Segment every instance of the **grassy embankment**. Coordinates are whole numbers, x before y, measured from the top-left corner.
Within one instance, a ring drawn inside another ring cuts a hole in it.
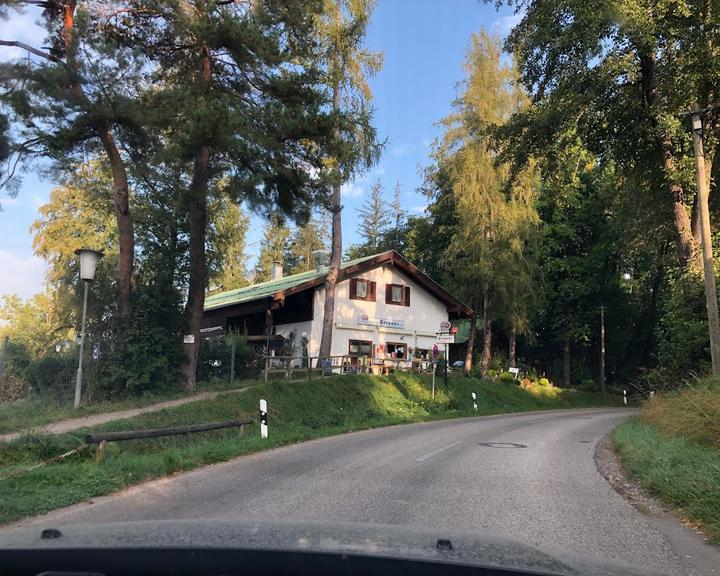
[[[677,392],[661,394],[645,405],[640,415],[619,426],[613,433],[614,444],[624,466],[641,484],[665,502],[677,508],[682,516],[692,522],[700,524],[711,541],[720,544],[720,378],[704,379]]]
[[[260,440],[257,423],[249,427],[244,437],[235,429],[190,435],[189,441],[176,437],[108,444],[106,463],[97,465],[92,450],[86,449],[63,460],[14,477],[0,479],[0,523],[44,512],[118,490],[140,482],[269,448],[324,436],[385,425],[473,415],[471,390],[478,394],[479,414],[599,406],[608,404],[598,394],[536,386],[527,391],[512,384],[495,383],[468,378],[451,378],[447,393],[440,384],[435,399],[431,399],[429,378],[403,374],[389,377],[341,376],[306,382],[276,381],[252,387],[243,393],[226,395],[95,427],[94,431],[141,429],[226,420],[257,412],[260,397],[268,400],[270,439]],[[24,469],[81,445],[85,430],[56,436],[26,437],[0,445],[0,478],[14,471]]]

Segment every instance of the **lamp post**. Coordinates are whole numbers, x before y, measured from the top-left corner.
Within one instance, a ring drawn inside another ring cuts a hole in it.
[[[76,410],[80,404],[82,384],[82,368],[86,318],[89,284],[94,279],[98,260],[102,257],[103,252],[84,248],[74,251],[79,256],[80,264],[80,276],[84,284],[84,291],[81,326],[81,333],[79,355],[79,363],[76,378],[74,404]]]

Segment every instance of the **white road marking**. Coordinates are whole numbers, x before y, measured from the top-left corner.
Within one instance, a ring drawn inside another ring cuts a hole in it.
[[[462,443],[462,441],[457,441],[450,444],[435,450],[424,455],[416,459],[417,462],[423,462],[428,459],[437,454],[445,450],[458,445]]]

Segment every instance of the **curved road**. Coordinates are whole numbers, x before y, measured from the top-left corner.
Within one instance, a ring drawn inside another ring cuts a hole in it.
[[[443,421],[384,428],[327,438],[264,452],[143,485],[23,523],[27,525],[177,519],[273,519],[353,521],[475,530],[499,537],[507,537],[549,550],[560,549],[588,556],[617,559],[671,574],[720,574],[720,554],[674,520],[651,518],[640,513],[617,494],[597,471],[593,457],[596,444],[629,413],[621,408],[516,414]]]

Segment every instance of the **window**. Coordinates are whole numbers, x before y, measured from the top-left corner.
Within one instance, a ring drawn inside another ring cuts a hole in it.
[[[410,306],[410,287],[397,284],[387,284],[385,293],[386,297],[385,301],[388,304]]]
[[[357,278],[352,278],[350,281],[350,299],[372,301],[376,301],[376,283],[367,279]]]
[[[354,357],[365,356],[372,356],[372,341],[353,340],[349,340],[349,355]]]
[[[407,358],[407,345],[403,343],[392,343],[388,342],[386,346],[387,352],[387,357],[391,358],[402,359]]]

